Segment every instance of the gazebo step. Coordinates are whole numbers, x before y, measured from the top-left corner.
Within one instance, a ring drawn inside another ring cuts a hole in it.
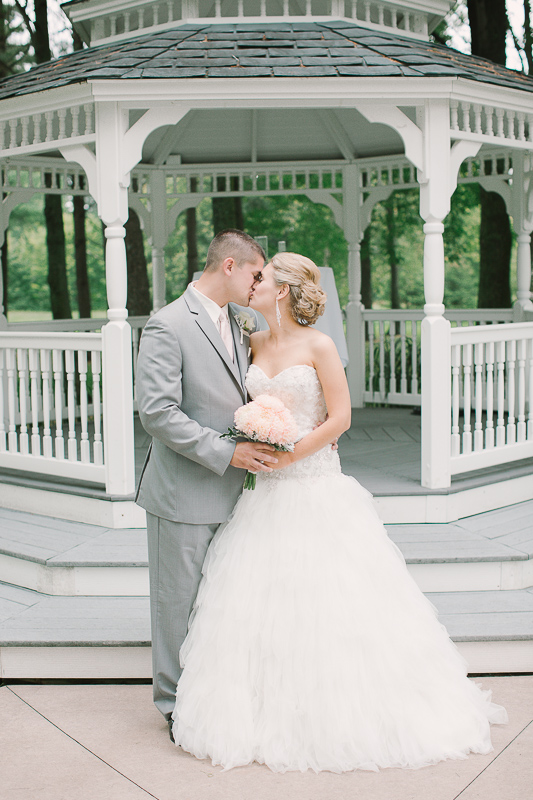
[[[147,597],[55,597],[0,583],[0,669],[2,678],[149,678],[151,674],[149,603]],[[525,672],[533,670],[533,589],[510,591],[431,593],[427,595],[438,609],[440,619],[468,662],[470,673],[495,672]]]
[[[142,529],[111,529],[26,513],[0,509],[0,580],[51,595],[80,596],[146,596],[148,592],[148,577],[146,531]],[[527,588],[533,585],[533,501],[444,524],[387,525],[389,535],[402,551],[411,573],[423,591],[474,591]]]

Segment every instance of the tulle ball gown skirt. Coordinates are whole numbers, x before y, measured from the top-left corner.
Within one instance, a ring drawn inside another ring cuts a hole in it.
[[[229,769],[256,761],[278,771],[311,769],[338,772],[389,767],[416,768],[491,750],[490,724],[507,722],[506,710],[491,702],[491,694],[466,677],[467,665],[437,619],[435,607],[425,598],[407,571],[402,554],[388,536],[374,509],[368,492],[338,468],[320,477],[282,476],[282,472],[258,477],[256,490],[244,492],[228,522],[218,530],[208,552],[196,604],[181,655],[183,672],[177,688],[173,730],[176,744],[197,757]],[[323,458],[332,461],[338,456],[324,453]]]

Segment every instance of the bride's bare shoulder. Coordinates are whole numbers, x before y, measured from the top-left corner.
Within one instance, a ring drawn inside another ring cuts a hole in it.
[[[313,359],[315,363],[324,359],[328,359],[337,354],[337,348],[331,337],[315,329],[309,329],[308,342],[313,355]]]

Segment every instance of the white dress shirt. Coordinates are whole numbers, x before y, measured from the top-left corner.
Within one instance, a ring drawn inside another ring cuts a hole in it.
[[[221,313],[226,317],[227,323],[227,329],[229,332],[229,336],[228,340],[224,342],[228,350],[231,359],[234,360],[234,356],[233,339],[231,335],[231,329],[228,310],[228,303],[221,307],[213,300],[205,295],[196,288],[196,281],[195,281],[189,285],[195,293],[210,317],[218,331],[220,332],[220,325],[219,320]]]

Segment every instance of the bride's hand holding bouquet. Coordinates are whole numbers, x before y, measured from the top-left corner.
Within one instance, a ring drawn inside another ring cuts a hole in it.
[[[237,409],[234,416],[234,426],[220,437],[242,439],[253,442],[260,442],[271,445],[276,451],[293,453],[296,439],[298,435],[298,429],[292,415],[280,399],[269,395],[259,395],[255,400]],[[248,471],[244,483],[244,489],[255,489],[256,481],[256,476],[255,472]]]

